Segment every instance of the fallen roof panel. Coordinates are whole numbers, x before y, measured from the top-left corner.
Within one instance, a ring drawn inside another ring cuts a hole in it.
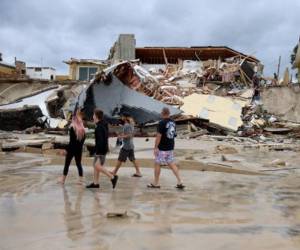
[[[213,95],[193,94],[183,99],[184,104],[181,108],[185,113],[187,115],[192,115],[199,118],[208,119],[210,123],[216,124],[220,126],[229,130],[236,131],[243,123],[241,117],[242,107],[248,104],[250,101],[234,100],[231,98],[227,98]]]
[[[126,111],[131,113],[136,122],[140,124],[144,124],[150,122],[159,120],[160,116],[160,112],[163,107],[168,107],[170,110],[172,116],[178,115],[183,112],[178,109],[163,103],[145,95],[129,88],[120,81],[117,77],[113,76],[111,84],[107,85],[103,84],[104,83],[94,84],[91,86],[93,91],[94,103],[96,107],[102,109],[107,116],[113,116],[119,112]]]

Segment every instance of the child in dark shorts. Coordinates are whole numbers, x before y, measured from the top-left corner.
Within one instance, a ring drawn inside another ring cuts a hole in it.
[[[139,164],[137,162],[135,158],[134,147],[133,139],[134,135],[134,122],[132,118],[129,113],[124,113],[122,116],[123,123],[124,121],[123,131],[118,137],[118,138],[123,140],[122,146],[119,153],[118,161],[116,166],[112,172],[115,176],[122,164],[123,163],[124,163],[129,159],[133,164],[136,170],[136,173],[131,176],[134,177],[142,177],[140,170]]]

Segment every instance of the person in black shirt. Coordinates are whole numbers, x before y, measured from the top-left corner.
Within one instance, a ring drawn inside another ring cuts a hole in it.
[[[183,185],[180,177],[178,168],[175,163],[174,155],[174,151],[176,132],[176,125],[174,121],[170,117],[170,112],[168,108],[163,108],[161,113],[162,119],[158,125],[154,151],[155,159],[154,182],[147,185],[150,188],[160,188],[159,183],[160,172],[161,170],[161,165],[168,165],[173,172],[177,179],[177,183],[176,188],[180,189],[184,189],[185,186]]]
[[[64,166],[63,175],[60,181],[61,184],[64,184],[68,173],[70,164],[74,156],[80,179],[80,182],[82,185],[83,181],[83,171],[81,162],[82,156],[83,147],[85,139],[85,130],[82,119],[80,111],[77,111],[75,115],[73,116],[69,131],[69,135],[70,139],[66,151],[65,165]]]
[[[96,125],[95,132],[95,146],[94,169],[94,178],[93,183],[90,184],[85,187],[88,188],[98,188],[100,187],[99,182],[99,176],[100,172],[106,175],[111,180],[113,189],[115,188],[118,180],[118,176],[113,174],[107,170],[104,166],[106,155],[109,151],[108,136],[109,135],[107,123],[104,121],[103,117],[104,115],[102,110],[96,109],[94,112],[93,118]]]

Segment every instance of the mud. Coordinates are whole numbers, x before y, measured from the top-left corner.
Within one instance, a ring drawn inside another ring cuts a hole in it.
[[[101,177],[101,190],[90,191],[77,184],[77,175],[75,166],[70,168],[70,174],[64,187],[57,184],[57,178],[62,170],[62,165],[56,165],[41,155],[8,153],[0,153],[0,249],[31,249],[131,249],[238,249],[300,249],[300,171],[296,168],[299,161],[297,154],[289,152],[263,153],[249,151],[227,157],[247,161],[260,170],[262,162],[268,162],[275,156],[284,156],[295,169],[272,172],[268,175],[252,175],[205,171],[183,170],[182,175],[187,188],[185,191],[174,190],[175,181],[169,170],[162,170],[161,190],[148,190],[145,186],[152,178],[152,168],[143,168],[143,178],[139,179],[130,178],[133,168],[122,168],[119,173],[120,181],[116,190],[112,191],[108,179]],[[85,166],[86,181],[92,179],[92,168]],[[126,214],[127,216],[107,217],[108,213]],[[215,158],[220,155],[212,155],[206,159]],[[193,154],[200,154],[197,150]]]

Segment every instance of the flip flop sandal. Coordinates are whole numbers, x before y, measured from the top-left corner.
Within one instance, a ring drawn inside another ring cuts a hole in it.
[[[149,188],[158,189],[161,187],[159,185],[157,186],[151,183],[146,186]]]
[[[143,175],[133,174],[132,177],[134,177],[141,178],[142,176]]]
[[[177,184],[175,187],[178,189],[182,190],[186,187],[182,184]]]

